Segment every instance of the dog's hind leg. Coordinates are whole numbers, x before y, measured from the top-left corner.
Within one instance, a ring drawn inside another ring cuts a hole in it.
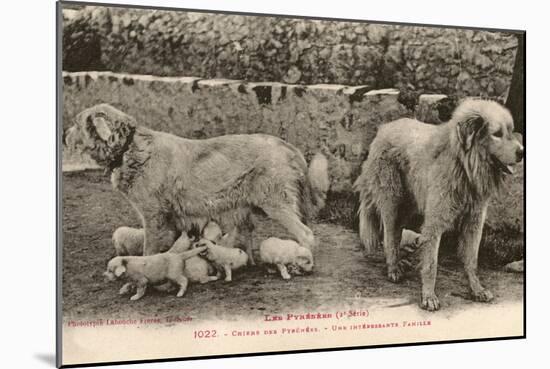
[[[177,294],[175,295],[178,297],[182,297],[185,293],[187,289],[188,284],[188,280],[184,275],[180,275],[174,280],[179,286],[180,287]]]
[[[315,239],[313,233],[310,228],[301,222],[297,214],[293,211],[283,206],[278,207],[272,206],[269,207],[265,206],[261,208],[270,218],[278,222],[283,226],[295,237],[299,244],[313,251],[315,244]]]
[[[132,296],[131,296],[130,300],[134,301],[138,300],[142,297],[143,297],[146,291],[148,282],[149,281],[145,278],[143,278],[138,281],[137,282],[137,286],[136,293]]]
[[[402,230],[398,221],[397,206],[392,203],[390,204],[385,204],[385,209],[382,210],[382,219],[384,230],[384,239],[383,243],[387,267],[387,276],[390,281],[396,283],[400,281],[402,277],[402,273],[398,265],[399,257],[399,247],[401,240]]]
[[[479,216],[473,216],[463,225],[458,240],[458,253],[464,264],[465,273],[468,279],[469,284],[474,300],[482,302],[488,302],[492,300],[493,296],[491,292],[482,286],[477,275],[478,253],[486,211],[486,207]]]
[[[227,282],[231,282],[232,280],[232,270],[230,266],[231,265],[223,265],[224,273],[225,273],[225,277],[224,281]]]
[[[358,216],[359,218],[359,236],[364,249],[365,257],[375,252],[380,242],[380,232],[381,228],[380,223],[380,217],[374,204],[365,204],[361,203]]]

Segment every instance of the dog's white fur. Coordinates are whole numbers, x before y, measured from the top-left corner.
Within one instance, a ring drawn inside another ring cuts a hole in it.
[[[232,271],[244,267],[248,261],[248,256],[244,251],[238,248],[230,248],[217,245],[211,241],[206,239],[201,239],[194,247],[205,249],[199,254],[213,264],[218,271],[218,275],[219,277],[222,271],[225,275],[225,281],[229,283],[232,279]]]
[[[440,240],[443,233],[455,229],[459,236],[459,253],[462,258],[473,296],[477,301],[491,301],[493,295],[481,285],[476,273],[478,252],[488,202],[491,196],[497,192],[503,181],[504,175],[512,170],[512,166],[523,159],[523,147],[513,132],[513,120],[507,109],[495,102],[478,99],[465,99],[455,110],[450,121],[437,127],[411,119],[401,119],[381,126],[370,147],[370,153],[354,186],[360,194],[359,216],[360,222],[360,239],[369,253],[377,247],[382,229],[389,280],[397,282],[403,274],[398,265],[398,251],[403,228],[415,227],[412,222],[417,215],[423,218],[419,247],[421,251],[422,307],[428,310],[437,310],[441,306],[434,290],[437,270],[437,258]]]
[[[117,256],[137,256],[142,255],[145,233],[143,229],[134,228],[130,227],[123,226],[116,229],[112,236],[112,242]]]
[[[195,249],[181,253],[172,253],[168,252],[146,256],[117,256],[110,260],[107,265],[107,269],[104,275],[108,280],[113,281],[120,278],[124,278],[130,280],[120,290],[121,294],[128,292],[132,285],[136,285],[137,289],[136,293],[129,299],[134,300],[139,300],[145,293],[146,289],[149,284],[156,285],[167,282],[171,282],[175,283],[180,287],[176,297],[182,297],[187,290],[188,280],[184,273],[184,261],[203,252],[206,248],[197,247]]]
[[[202,237],[215,243],[219,243],[223,235],[222,229],[220,227],[217,223],[213,221],[209,221],[203,229],[202,232]]]
[[[285,240],[274,237],[271,237],[261,242],[260,247],[260,257],[263,263],[274,265],[277,267],[283,279],[290,279],[291,275],[288,269],[294,274],[300,275],[302,272],[309,273],[312,271],[314,266],[313,257],[311,250],[301,246],[296,242],[292,240]]]
[[[229,135],[201,140],[186,139],[138,125],[136,119],[107,104],[99,104],[83,111],[77,115],[74,126],[67,130],[66,141],[78,151],[88,153],[95,161],[106,169],[112,171],[111,180],[113,187],[124,195],[138,212],[144,224],[145,232],[144,255],[150,255],[169,248],[176,238],[168,239],[168,235],[175,235],[190,231],[192,227],[198,225],[202,228],[208,220],[214,220],[224,229],[238,228],[239,232],[250,232],[245,222],[252,212],[263,214],[282,225],[303,246],[312,248],[315,242],[313,233],[305,222],[324,206],[328,186],[327,159],[321,154],[315,155],[309,168],[301,152],[294,146],[276,137],[262,134]]]
[[[189,258],[184,261],[184,273],[190,282],[199,283],[205,283],[216,280],[220,277],[215,275],[216,269],[206,260],[198,255]],[[171,253],[179,254],[189,250],[192,244],[187,234],[184,232],[176,241],[172,247],[168,252]]]

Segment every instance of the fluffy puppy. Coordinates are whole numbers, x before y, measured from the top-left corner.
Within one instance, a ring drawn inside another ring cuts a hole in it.
[[[513,166],[523,159],[523,147],[513,129],[513,120],[508,110],[496,102],[478,99],[465,99],[458,106],[447,123],[436,126],[405,118],[381,126],[369,149],[369,156],[363,164],[361,174],[353,186],[360,195],[359,218],[360,238],[367,251],[373,250],[379,244],[382,229],[388,276],[393,283],[399,281],[403,275],[398,263],[400,242],[403,228],[415,228],[415,220],[422,219],[421,236],[418,242],[421,253],[420,271],[422,284],[421,307],[431,311],[439,309],[440,303],[435,293],[439,243],[443,232],[457,230],[459,241],[459,254],[462,259],[474,300],[485,302],[493,299],[492,293],[481,285],[476,273],[479,246],[489,200],[503,184],[505,175],[513,171]]]
[[[184,261],[184,274],[189,280],[191,282],[204,284],[219,279],[219,276],[215,276],[216,270],[208,261],[197,255],[198,256],[193,256]],[[191,246],[191,241],[186,233],[182,233],[182,235],[177,239],[172,248],[168,250],[169,253],[180,254],[188,250]],[[210,233],[211,236],[214,233]]]
[[[216,244],[226,247],[236,247],[240,241],[244,241],[244,248],[248,256],[248,263],[251,265],[255,265],[253,253],[253,241],[251,235],[251,233],[254,228],[251,217],[247,217],[244,223],[239,227],[235,227],[225,234],[223,234],[222,230],[218,224],[213,221],[209,221],[203,229],[202,232],[202,238],[209,240]],[[245,235],[244,240],[240,238],[240,234]],[[239,233],[244,229],[246,229],[246,233]]]
[[[218,276],[221,276],[222,271],[225,275],[225,281],[229,283],[232,279],[232,271],[240,268],[246,265],[248,261],[248,256],[244,251],[238,248],[230,248],[217,245],[210,241],[202,238],[195,246],[197,248],[202,248],[200,255],[205,258],[214,265],[214,266],[218,271]]]
[[[130,227],[123,226],[116,229],[112,236],[112,242],[117,256],[138,256],[143,254],[143,248],[145,236],[144,230]]]
[[[263,134],[249,134],[227,135],[197,140],[183,138],[168,133],[151,130],[137,122],[135,118],[107,104],[99,104],[84,110],[76,116],[75,124],[66,131],[66,143],[80,153],[86,153],[111,174],[112,187],[125,196],[138,213],[145,229],[144,256],[160,252],[163,246],[173,244],[175,237],[167,241],[168,236],[190,231],[192,227],[206,219],[213,219],[224,229],[242,228],[245,220],[254,210],[279,223],[302,245],[310,248],[314,247],[315,239],[312,230],[305,224],[324,206],[329,184],[326,156],[316,154],[308,166],[303,154],[295,147],[277,137]]]
[[[177,254],[168,252],[147,256],[118,256],[110,260],[107,265],[107,269],[104,275],[110,282],[120,278],[124,278],[131,281],[125,284],[120,291],[121,294],[128,292],[135,283],[137,289],[136,293],[129,299],[134,300],[139,300],[145,293],[146,289],[149,284],[156,285],[168,282],[173,282],[179,286],[177,297],[183,296],[187,288],[188,280],[184,273],[184,261],[205,251],[206,247],[199,247],[192,250]]]
[[[293,274],[299,275],[312,272],[314,264],[313,261],[313,256],[310,250],[301,246],[296,242],[292,240],[285,240],[273,237],[271,237],[261,242],[260,247],[260,257],[263,263],[271,265],[275,265],[278,269],[283,279],[290,279],[291,277],[289,270]]]

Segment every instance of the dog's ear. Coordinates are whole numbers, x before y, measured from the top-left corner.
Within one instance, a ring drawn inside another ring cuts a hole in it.
[[[465,151],[469,151],[473,145],[474,141],[478,139],[487,133],[487,123],[482,117],[478,115],[474,115],[465,120],[458,123],[457,126],[457,133],[458,139],[462,147]]]
[[[111,135],[111,130],[109,127],[110,123],[106,120],[106,116],[98,114],[93,114],[88,117],[88,127],[94,129],[97,134],[103,141],[107,141]]]
[[[134,118],[107,104],[101,104],[90,109],[88,116],[86,118],[86,127],[89,132],[94,132],[99,138],[110,146],[115,146],[123,144],[131,133],[135,130],[136,122]]]
[[[115,269],[114,273],[117,278],[121,276],[125,273],[127,269],[126,268],[126,264],[127,264],[126,260],[123,259],[120,265],[118,265]]]

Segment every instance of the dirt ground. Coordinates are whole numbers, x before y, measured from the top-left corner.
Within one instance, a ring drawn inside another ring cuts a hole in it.
[[[251,316],[289,312],[324,311],[329,307],[347,307],[361,301],[380,306],[389,301],[400,301],[399,306],[410,305],[419,309],[420,283],[418,276],[412,275],[398,285],[386,280],[382,252],[367,260],[359,249],[358,236],[354,231],[340,225],[320,223],[311,224],[319,244],[315,252],[315,271],[312,275],[295,277],[289,281],[282,280],[280,276],[267,274],[261,266],[248,268],[234,273],[233,283],[218,281],[204,285],[192,284],[183,298],[150,289],[142,299],[135,302],[129,301],[128,296],[119,296],[118,291],[123,282],[105,282],[102,274],[109,259],[114,254],[110,236],[116,228],[123,225],[140,227],[137,217],[127,202],[112,189],[108,178],[98,171],[70,172],[63,175],[63,309],[65,319],[73,319],[99,317],[120,318],[156,317],[183,313],[192,317],[234,319],[244,315]],[[484,305],[469,300],[467,283],[460,265],[454,257],[445,257],[440,262],[436,291],[446,312],[458,311],[472,305],[480,307]],[[498,270],[480,269],[479,274],[483,284],[493,292],[496,300],[490,304],[521,301],[523,297],[523,275],[506,273]],[[263,220],[257,227],[255,245],[268,236],[284,236],[274,231],[276,227]]]

